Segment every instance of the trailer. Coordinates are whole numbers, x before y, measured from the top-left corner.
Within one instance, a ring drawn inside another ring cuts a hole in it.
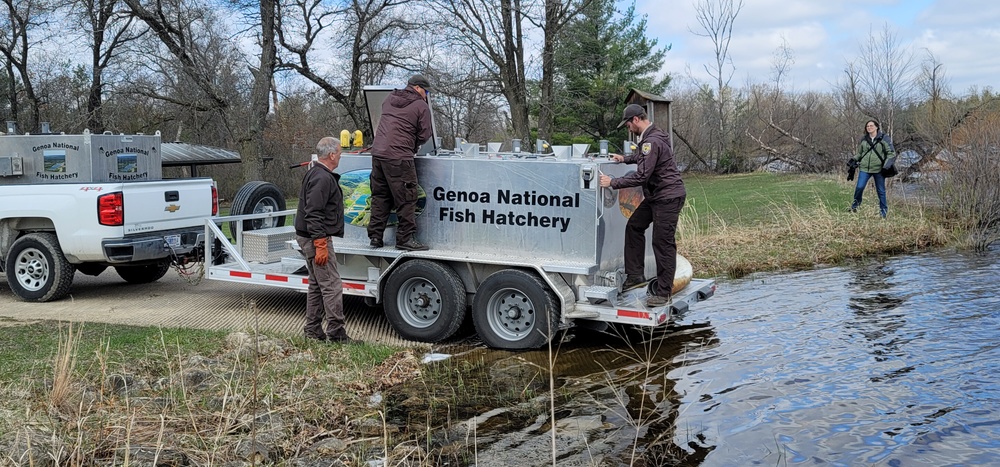
[[[386,247],[370,248],[367,233],[369,155],[344,154],[339,170],[345,197],[345,238],[335,238],[332,246],[346,294],[364,297],[369,304],[383,304],[389,322],[403,338],[432,343],[451,337],[470,316],[482,341],[493,348],[525,349],[543,346],[555,330],[584,322],[655,326],[668,325],[670,317],[715,294],[715,282],[708,279],[692,279],[679,267],[679,285],[669,306],[650,308],[644,305],[646,289],[621,290],[625,275],[622,256],[626,218],[641,199],[641,190],[607,190],[597,186],[596,175],[602,172],[622,177],[628,169],[626,165],[584,158],[573,160],[524,157],[470,158],[451,155],[418,156],[416,165],[421,186],[417,220],[419,239],[429,245],[431,250],[414,252],[398,250],[393,246],[394,227],[387,228]],[[297,248],[293,226],[253,228],[258,225],[275,225],[274,219],[294,216],[295,212],[265,209],[258,213],[210,218],[206,222],[206,277],[210,279],[307,290],[308,282],[304,258]],[[655,265],[647,245],[646,277],[653,277]],[[229,242],[220,227],[227,222],[236,237],[236,244]]]
[[[433,139],[414,157],[418,177],[417,238],[431,248],[426,251],[402,251],[394,248],[394,213],[386,231],[384,248],[371,248],[367,234],[369,210],[371,156],[367,153],[344,153],[338,168],[345,201],[345,235],[331,244],[346,295],[362,296],[371,305],[382,304],[389,322],[404,339],[433,343],[450,337],[470,318],[479,337],[490,347],[505,349],[531,349],[547,344],[557,330],[580,324],[601,328],[611,323],[640,326],[666,326],[674,315],[715,294],[714,280],[692,279],[688,261],[681,257],[671,304],[653,308],[645,306],[646,288],[624,290],[624,229],[629,216],[642,199],[641,187],[619,190],[598,187],[598,174],[625,176],[633,167],[610,160],[605,154],[556,149],[552,152],[521,152],[514,143],[506,153],[494,145],[440,149]],[[207,279],[308,290],[305,259],[296,246],[294,228],[280,220],[296,215],[293,210],[277,210],[273,185],[260,183],[242,191],[242,213],[205,220]],[[375,128],[381,101],[388,88],[365,88]],[[647,243],[646,277],[656,277],[652,249]],[[236,242],[230,242],[219,226],[228,224]]]

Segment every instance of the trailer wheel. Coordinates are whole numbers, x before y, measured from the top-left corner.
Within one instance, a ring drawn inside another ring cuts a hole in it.
[[[384,298],[386,317],[393,327],[403,338],[425,342],[437,342],[450,337],[458,330],[464,319],[467,306],[465,288],[460,278],[450,267],[436,262],[424,260],[412,260],[400,265],[387,280]]]
[[[8,284],[15,295],[23,300],[33,302],[45,302],[59,299],[67,295],[72,284],[75,268],[64,256],[55,233],[33,233],[23,236],[14,242],[8,254],[5,266]]]
[[[489,347],[514,350],[539,348],[551,339],[551,330],[556,328],[559,318],[559,303],[556,297],[538,276],[524,271],[509,269],[496,272],[485,279],[476,292],[473,309],[473,321],[478,335]]]
[[[286,209],[285,199],[281,191],[272,183],[260,181],[251,181],[242,186],[235,195],[230,210],[230,215],[238,215],[257,214],[281,211]],[[242,221],[243,232],[253,230],[285,226],[285,216],[266,219],[255,219]],[[235,238],[239,221],[229,223],[231,235]]]
[[[154,282],[160,279],[166,274],[170,267],[170,262],[166,261],[157,263],[142,265],[123,265],[115,266],[115,270],[120,277],[127,282],[133,284],[142,284]]]

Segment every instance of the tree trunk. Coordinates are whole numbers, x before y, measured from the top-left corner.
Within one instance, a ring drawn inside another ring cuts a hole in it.
[[[538,122],[538,138],[548,141],[552,141],[552,134],[554,98],[553,85],[555,69],[554,60],[554,52],[558,30],[561,25],[559,16],[560,4],[559,0],[545,0],[545,23],[542,56],[542,74],[540,86],[540,100]]]
[[[503,77],[504,93],[510,105],[513,133],[521,139],[523,144],[530,140],[529,111],[527,101],[527,94],[525,78],[523,36],[521,23],[522,19],[521,0],[501,0],[501,7],[504,28],[507,32],[504,39],[505,45],[503,49],[508,66],[501,70],[501,76]]]
[[[102,70],[95,68],[92,74],[92,79],[89,91],[87,112],[88,110],[88,119],[87,128],[95,133],[103,133],[104,129],[102,106],[102,90],[103,86],[102,77]]]
[[[261,53],[259,65],[254,74],[254,81],[250,99],[249,136],[243,146],[243,182],[261,179],[263,174],[264,136],[269,110],[269,93],[271,88],[276,59],[275,32],[275,0],[260,0],[261,33]]]

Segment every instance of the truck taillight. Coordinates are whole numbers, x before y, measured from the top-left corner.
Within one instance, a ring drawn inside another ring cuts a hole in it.
[[[124,217],[123,194],[119,192],[103,194],[97,198],[98,202],[98,220],[101,225],[110,226],[122,226],[124,223]]]
[[[213,185],[212,188],[212,216],[218,215],[218,192],[217,187]]]

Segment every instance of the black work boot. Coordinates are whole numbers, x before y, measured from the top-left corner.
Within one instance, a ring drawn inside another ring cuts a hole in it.
[[[664,306],[671,303],[672,301],[670,296],[651,295],[646,298],[646,305],[649,307],[657,307]]]
[[[636,275],[627,275],[622,287],[622,290],[629,290],[635,288],[639,286],[646,281],[642,276]]]
[[[405,242],[396,245],[396,249],[402,250],[413,251],[425,251],[429,249],[429,247],[419,242],[414,238],[411,238]]]

